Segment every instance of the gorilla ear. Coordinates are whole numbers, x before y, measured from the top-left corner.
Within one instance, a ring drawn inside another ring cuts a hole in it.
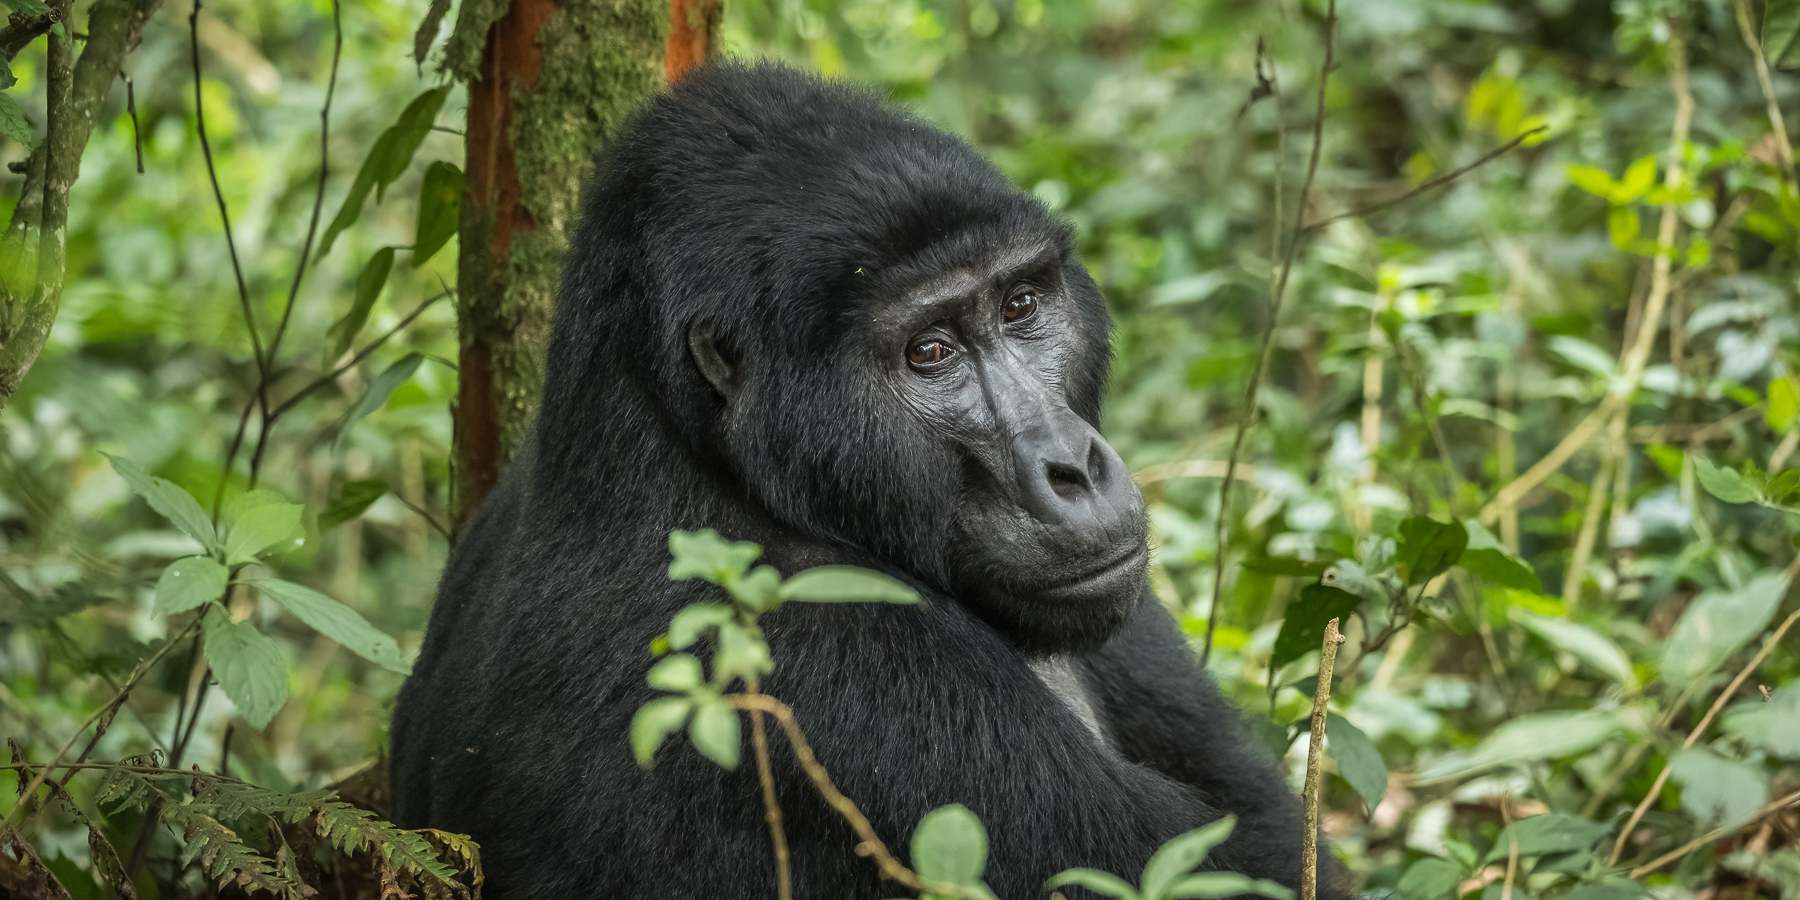
[[[708,321],[696,320],[688,328],[688,343],[691,355],[704,377],[725,400],[730,401],[735,398],[739,388],[736,366],[726,357],[719,346],[714,328]]]

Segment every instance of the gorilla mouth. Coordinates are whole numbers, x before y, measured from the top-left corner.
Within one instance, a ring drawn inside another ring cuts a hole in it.
[[[1128,590],[1135,595],[1148,555],[1148,546],[1138,544],[1130,547],[1122,554],[1094,568],[1070,577],[1058,580],[1034,589],[1041,598],[1052,600],[1079,600],[1109,595],[1122,590]]]

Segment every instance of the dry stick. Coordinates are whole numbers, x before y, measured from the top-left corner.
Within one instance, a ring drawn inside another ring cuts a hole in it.
[[[1598,433],[1614,414],[1624,415],[1628,410],[1628,400],[1642,379],[1671,288],[1671,261],[1678,216],[1674,203],[1663,205],[1658,233],[1658,251],[1654,259],[1651,285],[1637,333],[1624,357],[1623,374],[1610,386],[1601,404],[1580,423],[1553,450],[1521,476],[1502,488],[1480,513],[1479,519],[1487,524],[1495,521],[1504,509],[1517,505],[1524,496],[1544,481]],[[1670,190],[1679,186],[1682,176],[1682,152],[1686,143],[1694,106],[1687,80],[1685,43],[1677,21],[1671,20],[1668,55],[1671,85],[1676,105],[1664,184]]]
[[[1783,621],[1758,652],[1739,672],[1718,697],[1700,721],[1689,733],[1681,746],[1682,751],[1690,748],[1700,737],[1749,676],[1763,661],[1785,634],[1800,618],[1800,610],[1796,610]],[[1671,773],[1671,766],[1665,761],[1665,765],[1616,838],[1608,865],[1616,865],[1632,830],[1646,813],[1648,808],[1660,794]],[[1800,568],[1800,555],[1785,572],[1783,594],[1787,585],[1792,583],[1796,570]]]
[[[1301,900],[1316,900],[1317,893],[1318,843],[1321,764],[1326,722],[1326,708],[1330,699],[1331,679],[1338,647],[1346,640],[1338,631],[1339,618],[1333,618],[1326,623],[1311,718],[1311,730],[1303,791],[1304,811],[1303,848]]]
[[[1761,91],[1765,100],[1766,109],[1781,161],[1786,171],[1790,185],[1800,184],[1796,176],[1794,151],[1789,140],[1764,51],[1753,27],[1745,0],[1734,0],[1736,18],[1742,38],[1753,55]]]
[[[1649,874],[1667,863],[1674,861],[1701,847],[1718,839],[1725,834],[1724,829],[1715,829],[1664,855],[1631,871],[1630,877],[1636,879]],[[1738,830],[1754,825],[1787,808],[1800,803],[1800,790],[1763,806],[1751,819],[1738,826]]]
[[[727,695],[724,699],[735,709],[742,711],[760,711],[769,713],[782,725],[798,761],[826,803],[842,816],[857,834],[859,842],[855,849],[858,855],[872,857],[883,875],[915,891],[942,894],[973,900],[982,900],[981,896],[954,884],[925,881],[895,858],[853,801],[836,788],[828,772],[817,760],[790,706],[764,694],[739,693]]]
[[[782,814],[776,795],[763,718],[764,714],[761,710],[752,710],[750,714],[752,725],[752,740],[765,809],[765,817],[770,829],[777,869],[777,888],[778,900],[792,900],[789,850],[782,821]],[[746,687],[746,694],[759,694],[757,685],[753,683]]]
[[[61,760],[73,746],[75,742],[88,728],[123,704],[130,692],[152,667],[199,625],[201,618],[196,618],[178,634],[168,640],[149,658],[139,663],[112,699],[88,717],[43,767],[25,789],[19,792],[20,800],[0,823],[0,834],[15,829],[19,823],[14,823],[13,815],[26,806],[35,790],[43,784],[53,770],[62,766]],[[85,751],[77,764],[85,760]],[[94,746],[90,742],[89,751]]]
[[[1278,274],[1271,286],[1268,316],[1263,332],[1258,360],[1246,390],[1244,408],[1239,418],[1220,491],[1220,499],[1215,529],[1215,553],[1214,580],[1201,661],[1202,670],[1208,665],[1220,611],[1229,525],[1230,490],[1246,434],[1257,413],[1256,396],[1268,365],[1274,331],[1277,325],[1284,295],[1304,232],[1301,227],[1321,156],[1327,89],[1335,51],[1336,0],[1328,0],[1324,39],[1324,53],[1316,102],[1308,167],[1297,201],[1293,231]],[[1281,210],[1277,207],[1273,238],[1279,240]],[[1277,111],[1277,134],[1281,132],[1279,119],[1280,97],[1278,89],[1274,95]]]
[[[1532,137],[1548,130],[1548,126],[1539,126],[1521,134],[1502,146],[1485,154],[1476,160],[1449,173],[1426,182],[1398,197],[1366,206],[1349,212],[1332,216],[1305,226],[1304,231],[1312,231],[1343,220],[1365,217],[1403,203],[1431,190],[1445,185],[1511,151]]]

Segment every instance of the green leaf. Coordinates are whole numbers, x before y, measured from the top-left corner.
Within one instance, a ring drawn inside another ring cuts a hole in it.
[[[721,679],[721,683],[728,683],[730,678],[736,677],[753,682],[772,670],[773,664],[768,645],[761,638],[736,623],[725,623],[718,627],[718,648],[713,661],[716,678]]]
[[[395,389],[408,380],[418,368],[424,358],[421,353],[413,352],[407,354],[379,374],[371,383],[347,415],[334,445],[334,451],[340,448],[353,425],[385,404]]]
[[[884,602],[900,604],[919,603],[920,597],[916,591],[896,579],[881,573],[853,566],[832,565],[812,568],[798,573],[781,585],[780,594],[783,599],[822,602]]]
[[[447,243],[448,239],[457,234],[460,222],[460,208],[464,187],[464,173],[449,162],[437,161],[428,166],[422,183],[412,260],[414,268],[422,265]]]
[[[286,498],[272,491],[256,490],[240,495],[225,507],[222,518],[226,524],[225,551],[227,565],[234,566],[249,562],[269,553],[279,553],[294,549],[304,542],[303,506],[287,502]]]
[[[1172,900],[1213,900],[1250,894],[1257,894],[1277,900],[1292,900],[1294,895],[1292,890],[1275,882],[1264,879],[1253,879],[1237,873],[1227,872],[1211,872],[1189,876],[1172,886],[1166,896]]]
[[[1634,203],[1642,198],[1654,187],[1657,165],[1655,156],[1647,156],[1634,161],[1622,175],[1616,188],[1609,199],[1616,206],[1622,206]]]
[[[176,560],[165,569],[157,583],[153,612],[158,615],[167,615],[186,611],[222,597],[229,578],[229,570],[211,557],[195,556]]]
[[[395,247],[383,247],[374,254],[358,275],[353,303],[349,311],[327,331],[330,342],[327,358],[328,364],[333,363],[345,354],[365,325],[375,303],[387,282],[395,254]]]
[[[0,90],[4,90],[17,84],[17,78],[4,58],[0,58]]]
[[[1427,857],[1412,864],[1400,878],[1397,888],[1401,900],[1437,900],[1451,893],[1462,881],[1462,867],[1441,858]]]
[[[1793,681],[1774,690],[1768,700],[1753,699],[1736,705],[1726,711],[1721,727],[1748,746],[1762,749],[1782,759],[1800,762],[1800,681]]]
[[[1426,767],[1418,775],[1419,783],[1428,783],[1472,774],[1499,766],[1519,766],[1543,759],[1558,759],[1584,753],[1622,730],[1641,730],[1644,726],[1642,711],[1630,706],[1606,710],[1560,710],[1522,715],[1501,724],[1472,750],[1452,751]]]
[[[1473,574],[1499,585],[1540,594],[1543,590],[1542,583],[1528,563],[1516,556],[1475,519],[1468,519],[1463,523],[1468,536],[1467,546],[1456,563]]]
[[[729,541],[721,537],[717,531],[709,528],[697,532],[671,531],[669,543],[673,559],[669,568],[669,579],[678,581],[698,577],[720,585],[741,575],[761,555],[762,549],[754,543]]]
[[[428,134],[450,89],[449,85],[425,91],[413,100],[400,115],[395,125],[387,129],[378,137],[364,161],[339,211],[327,228],[320,244],[319,259],[328,254],[337,236],[357,220],[370,189],[376,189],[378,203],[387,186],[404,173],[421,143]]]
[[[761,564],[742,576],[728,579],[725,583],[728,593],[739,603],[756,612],[765,612],[776,608],[781,602],[780,588],[781,584],[780,574],[771,566]]]
[[[699,660],[690,654],[681,653],[668,656],[652,667],[647,674],[647,682],[651,687],[670,692],[688,693],[705,684],[703,668]]]
[[[911,860],[913,867],[921,879],[928,882],[941,882],[970,887],[980,885],[988,854],[988,838],[980,820],[962,804],[950,804],[933,810],[922,818],[911,838]]]
[[[1242,561],[1241,566],[1246,570],[1274,576],[1307,577],[1316,579],[1321,577],[1336,561],[1310,561],[1293,558],[1255,558]]]
[[[1711,494],[1721,500],[1732,503],[1752,502],[1756,497],[1755,487],[1749,483],[1736,471],[1715,466],[1712,462],[1701,456],[1689,454],[1694,463],[1696,476],[1704,488]]]
[[[167,480],[153,476],[136,463],[124,458],[102,453],[134,493],[144,498],[153,510],[167,518],[180,530],[199,541],[210,552],[217,552],[220,545],[212,522],[196,500],[182,488]]]
[[[206,658],[220,687],[236,706],[239,715],[255,728],[264,728],[286,702],[288,690],[286,663],[275,643],[247,622],[232,622],[228,614],[216,609],[207,618],[203,633],[203,647]]]
[[[1606,822],[1596,822],[1565,812],[1552,812],[1518,820],[1503,829],[1488,853],[1483,864],[1509,858],[1515,840],[1520,858],[1577,851],[1590,848],[1596,842],[1610,833],[1611,827]]]
[[[376,629],[358,613],[328,596],[298,584],[278,579],[261,579],[252,581],[262,592],[311,627],[360,656],[385,668],[403,674],[410,674],[412,667],[392,638]]]
[[[1615,184],[1609,173],[1600,169],[1591,167],[1571,165],[1567,167],[1566,174],[1572,184],[1584,191],[1605,198],[1611,198]]]
[[[1321,648],[1327,623],[1331,618],[1345,619],[1356,611],[1361,601],[1359,597],[1338,588],[1315,583],[1302,589],[1299,596],[1288,606],[1274,645],[1270,666],[1276,669]]]
[[[1455,565],[1468,544],[1470,534],[1461,523],[1445,523],[1423,516],[1413,516],[1401,522],[1396,550],[1396,570],[1408,585],[1424,584]]]
[[[0,134],[26,148],[31,148],[33,140],[32,128],[16,99],[9,93],[0,93]]]
[[[49,14],[50,10],[46,3],[41,0],[5,0],[5,6],[13,11],[29,17],[37,17]]]
[[[1610,639],[1586,626],[1569,620],[1540,615],[1518,606],[1513,606],[1508,610],[1514,619],[1553,646],[1571,654],[1628,687],[1636,687],[1638,679],[1629,657]]]
[[[1736,590],[1706,590],[1689,603],[1665,643],[1661,666],[1664,683],[1679,689],[1712,670],[1730,654],[1751,640],[1766,627],[1786,592],[1786,578],[1779,572],[1763,572]]]
[[[1206,857],[1211,850],[1232,834],[1236,821],[1235,817],[1227,816],[1217,821],[1175,837],[1164,844],[1152,856],[1144,868],[1140,883],[1141,892],[1147,900],[1163,900],[1171,896],[1169,892],[1176,882],[1193,871]]]
[[[1800,380],[1790,376],[1771,378],[1768,389],[1764,421],[1778,434],[1785,434],[1796,426],[1796,417],[1800,417]]]
[[[1800,67],[1800,0],[1766,0],[1760,41],[1767,63],[1775,69],[1786,69]]]
[[[1714,754],[1708,750],[1697,747],[1680,752],[1669,764],[1673,781],[1680,786],[1681,807],[1698,821],[1727,830],[1732,830],[1746,822],[1770,797],[1769,775],[1762,765],[1737,761]]]
[[[1615,247],[1622,249],[1630,249],[1633,242],[1641,230],[1641,220],[1635,208],[1627,206],[1615,206],[1610,208],[1607,218],[1607,225],[1609,236]]]
[[[634,756],[641,767],[649,768],[654,760],[654,754],[669,734],[679,729],[685,724],[694,704],[685,697],[664,697],[646,704],[634,714],[630,727],[630,740]]]
[[[672,618],[669,633],[670,648],[683,651],[698,640],[706,628],[719,626],[734,621],[735,613],[729,605],[715,603],[696,603],[683,608]]]
[[[330,503],[318,519],[318,528],[322,532],[362,515],[375,502],[390,490],[380,478],[345,482],[338,492],[338,497]]]
[[[693,719],[689,726],[689,735],[694,746],[705,756],[727,770],[734,770],[739,763],[741,748],[741,726],[737,712],[721,699],[696,705]]]
[[[1047,881],[1044,886],[1045,892],[1072,885],[1082,887],[1099,894],[1121,900],[1140,900],[1141,895],[1127,882],[1115,875],[1094,869],[1084,868],[1072,868],[1063,871]]]
[[[1371,814],[1379,805],[1385,794],[1389,773],[1376,745],[1364,732],[1338,714],[1328,711],[1326,725],[1330,756],[1337,762],[1340,774],[1362,798]]]

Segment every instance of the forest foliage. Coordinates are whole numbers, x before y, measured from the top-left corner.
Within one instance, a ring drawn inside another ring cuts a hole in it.
[[[1298,788],[1325,620],[1344,623],[1326,730],[1325,830],[1360,891],[1406,900],[1800,898],[1800,608],[1793,590],[1800,548],[1800,193],[1785,119],[1800,115],[1800,3],[1779,0],[1345,0],[1177,0],[726,0],[722,45],[877,86],[922,117],[964,136],[1068,223],[1114,314],[1116,356],[1104,428],[1146,492],[1154,529],[1153,587]],[[157,897],[210,896],[229,883],[292,897],[341,890],[353,870],[369,895],[478,891],[477,849],[464,837],[388,826],[366,773],[380,760],[394,695],[421,638],[453,514],[449,404],[457,391],[454,291],[466,90],[438,70],[442,39],[412,58],[425,0],[218,0],[156,11],[98,114],[68,206],[66,287],[44,353],[0,414],[0,725],[26,801],[6,815],[0,886],[32,896]],[[40,37],[0,68],[0,156],[15,164],[44,132],[48,57]],[[657,678],[684,696],[694,744],[718,760],[738,720],[697,666],[664,662]],[[25,261],[0,254],[0,280],[19,281]],[[15,0],[15,27],[49,8]],[[1110,889],[1155,894],[1148,874]],[[742,609],[712,626],[754,627]]]

